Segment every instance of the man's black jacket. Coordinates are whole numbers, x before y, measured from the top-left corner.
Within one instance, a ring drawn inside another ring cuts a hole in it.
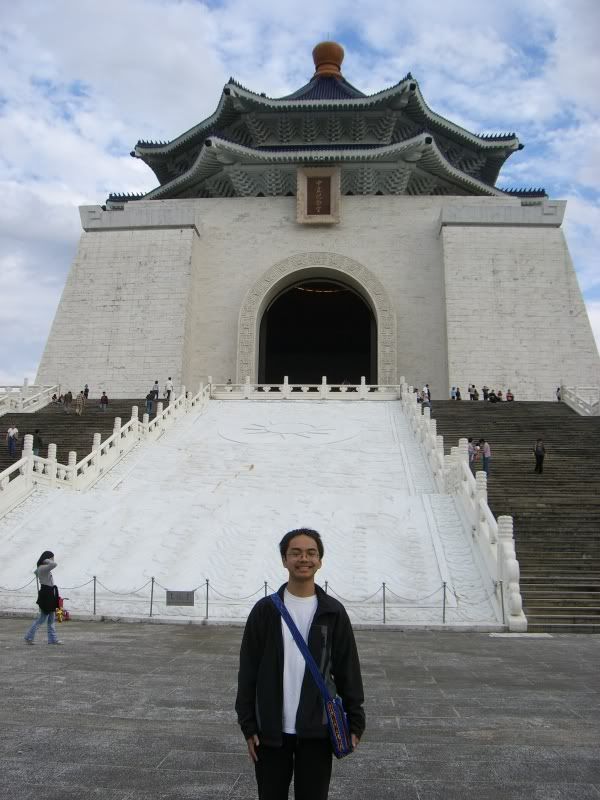
[[[258,734],[261,742],[269,746],[280,746],[282,741],[283,689],[283,667],[284,659],[281,615],[267,596],[256,603],[247,620],[241,647],[236,708],[239,723],[245,738]],[[309,633],[308,646],[332,694],[338,694],[342,697],[351,732],[361,737],[365,727],[364,699],[359,660],[351,624],[343,605],[316,586],[317,608]],[[325,738],[329,736],[322,697],[307,667],[303,681],[296,721],[297,736],[304,738]],[[283,601],[286,583],[277,592]]]

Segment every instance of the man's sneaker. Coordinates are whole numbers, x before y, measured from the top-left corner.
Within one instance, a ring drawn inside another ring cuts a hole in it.
[[[64,644],[63,641],[57,640],[58,641],[48,642],[48,644],[53,645],[62,645]]]
[[[26,639],[24,639],[24,642],[28,645],[33,645],[36,643],[32,640]]]

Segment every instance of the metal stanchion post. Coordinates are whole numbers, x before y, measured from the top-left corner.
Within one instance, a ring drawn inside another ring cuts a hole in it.
[[[205,613],[205,617],[206,621],[208,619],[209,611],[209,580],[207,577],[206,582],[206,594]]]
[[[328,591],[328,582],[326,579],[325,584],[325,592],[327,595]]]
[[[152,617],[153,611],[153,604],[154,586],[155,580],[153,576],[151,579],[151,586],[150,607],[150,617]]]
[[[267,597],[268,591],[268,586],[267,581],[264,581],[264,591],[265,597]]]
[[[384,581],[382,585],[383,593],[383,622],[385,625],[386,621],[386,585]]]
[[[93,579],[93,615],[96,615],[96,596],[97,598],[96,591],[96,577],[94,574]]]
[[[447,622],[446,621],[446,587],[447,585],[445,581],[443,583],[443,623]]]

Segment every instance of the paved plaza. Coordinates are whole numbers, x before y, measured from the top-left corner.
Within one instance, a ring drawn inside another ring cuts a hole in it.
[[[39,632],[36,646],[28,647],[22,641],[27,619],[0,619],[0,797],[7,800],[71,800],[93,798],[113,800],[255,799],[252,769],[233,712],[241,627],[73,622],[58,627],[65,646],[48,647]],[[349,800],[496,800],[600,800],[600,637],[571,635],[522,637],[479,633],[376,631],[357,631],[366,691],[367,732],[357,753],[335,765],[330,798]]]

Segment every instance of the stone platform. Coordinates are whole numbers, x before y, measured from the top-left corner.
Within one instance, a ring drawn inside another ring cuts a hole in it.
[[[233,712],[241,628],[182,625],[127,625],[73,622],[58,627],[64,647],[48,647],[39,632],[36,647],[28,647],[22,641],[27,619],[0,619],[0,798],[8,800],[78,800],[85,797],[106,800],[255,799],[253,774]],[[406,800],[600,800],[600,679],[597,666],[600,653],[600,636],[531,636],[426,632],[358,631],[357,636],[366,688],[368,729],[358,752],[335,765],[330,800]]]

